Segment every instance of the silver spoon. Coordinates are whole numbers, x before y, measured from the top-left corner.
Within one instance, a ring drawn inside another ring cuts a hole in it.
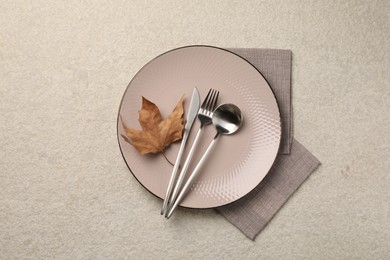
[[[181,191],[173,205],[169,210],[169,212],[166,216],[166,218],[169,218],[178,205],[179,205],[186,195],[190,189],[192,185],[199,173],[201,168],[206,160],[216,141],[221,134],[227,135],[232,134],[238,130],[242,124],[243,118],[240,109],[236,105],[232,104],[223,104],[218,106],[214,112],[213,111],[212,122],[217,131],[216,135],[211,142],[200,160],[191,174]]]

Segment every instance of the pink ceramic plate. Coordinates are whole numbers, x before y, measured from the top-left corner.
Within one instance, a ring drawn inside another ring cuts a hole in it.
[[[241,109],[244,119],[241,129],[235,134],[231,136],[221,136],[213,152],[205,164],[197,181],[186,198],[182,201],[181,206],[196,208],[208,208],[221,206],[232,202],[244,196],[257,186],[269,171],[277,155],[281,136],[281,126],[278,106],[274,95],[270,87],[264,78],[252,65],[242,58],[228,51],[219,48],[207,46],[190,46],[172,50],[161,55],[146,64],[134,77],[129,84],[123,96],[119,111],[120,116],[127,127],[140,129],[138,118],[138,112],[141,106],[141,96],[145,97],[156,104],[159,108],[164,118],[168,116],[182,95],[185,95],[185,110],[190,102],[191,95],[194,87],[198,88],[203,99],[211,87],[220,91],[219,104],[226,103],[234,103]],[[122,124],[118,116],[118,141],[124,160],[135,177],[145,188],[158,197],[163,198],[165,194],[172,170],[172,166],[166,161],[162,155],[141,155],[128,143],[122,138],[121,134],[125,134]],[[189,171],[192,169],[215,134],[215,129],[211,125],[206,127]],[[167,157],[174,162],[180,145],[177,141],[166,150]],[[187,144],[186,151],[183,156],[183,161],[186,156],[199,125],[196,119]]]

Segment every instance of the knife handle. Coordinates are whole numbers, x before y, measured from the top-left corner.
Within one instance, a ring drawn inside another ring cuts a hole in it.
[[[161,215],[163,215],[166,213],[167,209],[168,202],[172,192],[173,186],[175,182],[176,177],[180,164],[181,158],[183,154],[185,145],[187,141],[189,135],[189,131],[184,129],[182,141],[180,146],[179,150],[174,166],[171,176],[166,193],[161,211]]]
[[[199,142],[203,127],[200,127],[193,142],[192,146],[182,168],[180,172],[174,189],[172,195],[169,200],[170,203],[174,203],[176,199],[182,184],[187,172],[188,168],[193,156]],[[165,216],[167,216],[170,206],[173,206],[168,204],[168,208],[165,212]]]

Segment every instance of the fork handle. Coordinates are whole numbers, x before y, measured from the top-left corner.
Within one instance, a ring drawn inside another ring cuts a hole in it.
[[[169,198],[168,204],[168,209],[170,208],[171,204],[169,204],[169,202],[174,202],[176,199],[185,177],[189,166],[195,151],[196,151],[202,131],[203,127],[201,126],[198,130],[198,131],[192,145],[188,155],[180,172],[173,191],[171,198]],[[168,210],[165,211],[165,216],[167,216],[168,212]]]
[[[200,160],[191,174],[189,178],[183,187],[183,188],[177,198],[173,205],[170,209],[166,217],[169,218],[178,205],[179,205],[184,198],[186,196],[195,180],[199,174],[201,168],[212,150],[214,146],[219,135],[218,133],[211,142]]]

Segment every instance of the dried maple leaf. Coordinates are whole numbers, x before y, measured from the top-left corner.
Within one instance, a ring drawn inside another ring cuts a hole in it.
[[[128,128],[123,124],[126,132],[126,136],[122,135],[124,139],[135,147],[140,154],[156,153],[160,152],[163,153],[164,149],[174,142],[181,139],[184,126],[183,117],[184,113],[183,102],[184,96],[183,96],[167,119],[163,120],[160,111],[156,105],[142,96],[142,107],[139,113],[139,120],[142,130],[132,129],[134,128]]]

